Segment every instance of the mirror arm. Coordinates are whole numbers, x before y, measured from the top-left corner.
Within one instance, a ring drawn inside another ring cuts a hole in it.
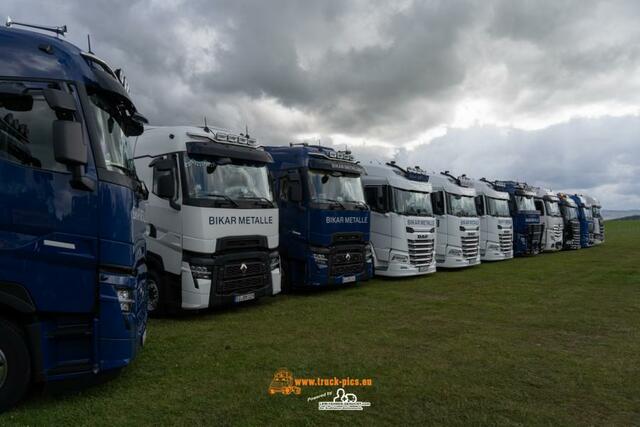
[[[84,174],[82,169],[85,165],[75,165],[71,167],[72,173],[72,178],[70,182],[71,187],[75,189],[85,191],[89,191],[93,192],[95,189],[95,182]]]
[[[169,202],[170,206],[174,209],[178,211],[182,210],[181,209],[181,205],[172,199],[170,199]]]

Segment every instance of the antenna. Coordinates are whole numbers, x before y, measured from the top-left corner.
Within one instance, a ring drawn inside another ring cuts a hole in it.
[[[205,132],[210,132],[212,131],[208,128],[207,124],[207,120],[205,115],[204,117],[204,128],[203,128]]]
[[[245,137],[247,138],[251,137],[249,135],[248,126],[249,125],[245,124]]]
[[[91,41],[90,34],[87,34],[88,51],[88,53],[93,54],[91,46]]]
[[[58,36],[64,36],[67,31],[67,26],[65,25],[57,27],[53,27],[36,25],[24,23],[16,22],[12,20],[10,16],[8,16],[6,21],[5,26],[9,28],[15,25],[21,26],[54,32]]]

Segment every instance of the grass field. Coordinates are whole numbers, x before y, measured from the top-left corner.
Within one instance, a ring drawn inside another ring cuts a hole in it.
[[[402,280],[377,280],[336,291],[268,298],[248,307],[177,319],[151,319],[148,340],[141,356],[115,380],[61,396],[35,392],[18,408],[0,417],[0,425],[121,425],[189,425],[194,424],[239,425],[341,423],[370,424],[640,424],[640,221],[607,222],[607,242],[600,247],[483,265],[463,271],[441,272],[426,278]],[[317,403],[306,399],[327,391],[335,391],[336,387],[304,387],[301,396],[268,395],[267,390],[275,369],[287,366],[297,377],[330,377],[373,378],[373,387],[346,387],[372,405],[361,412],[319,412]]]

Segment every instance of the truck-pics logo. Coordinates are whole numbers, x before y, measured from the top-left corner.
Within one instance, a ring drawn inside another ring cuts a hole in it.
[[[300,395],[301,393],[301,388],[295,385],[294,384],[294,378],[292,372],[286,368],[280,368],[275,372],[268,391],[271,396],[278,393],[285,395],[293,394]]]
[[[209,225],[270,225],[274,223],[273,216],[269,215],[270,216],[210,216],[208,221]]]
[[[373,385],[372,378],[356,378],[346,377],[342,378],[334,377],[295,378],[291,370],[287,368],[280,368],[275,371],[267,392],[271,395],[279,394],[288,395],[293,394],[300,395],[303,387],[369,387]]]

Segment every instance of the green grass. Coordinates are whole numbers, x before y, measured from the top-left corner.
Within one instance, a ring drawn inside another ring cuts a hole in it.
[[[640,424],[640,221],[607,222],[607,243],[598,247],[489,264],[462,271],[441,272],[425,278],[402,280],[376,280],[341,290],[263,299],[257,304],[232,310],[177,319],[151,319],[147,345],[139,358],[114,381],[61,396],[34,392],[19,408],[0,416],[0,425],[86,424],[91,425],[182,425],[223,424],[236,425],[344,423],[363,424]],[[300,377],[373,377],[374,386],[347,389],[373,405],[362,412],[323,412],[305,398],[336,388],[304,388],[301,396],[268,395],[267,390],[274,370],[284,366]]]

